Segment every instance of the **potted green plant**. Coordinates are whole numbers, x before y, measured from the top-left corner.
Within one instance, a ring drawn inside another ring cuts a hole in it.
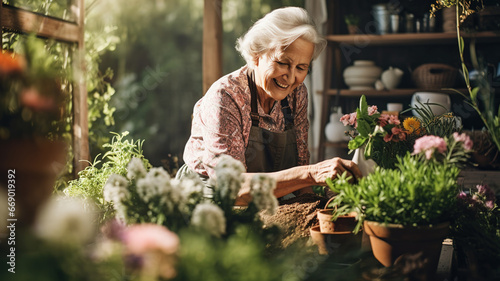
[[[363,230],[369,235],[374,256],[385,266],[391,266],[402,256],[422,251],[429,262],[425,272],[430,275],[435,272],[439,256],[442,241],[448,233],[450,222],[456,203],[456,197],[458,193],[457,179],[462,165],[467,161],[472,147],[472,143],[467,135],[455,133],[451,137],[424,136],[416,140],[413,153],[408,153],[403,157],[399,157],[395,169],[386,169],[378,166],[374,172],[361,179],[355,184],[351,184],[345,174],[334,180],[328,180],[329,187],[338,194],[333,202],[338,203],[339,207],[333,218],[355,211],[358,215],[357,231],[363,226]],[[429,243],[434,240],[434,244]]]
[[[350,252],[358,252],[361,248],[361,233],[354,233],[357,223],[357,214],[353,212],[346,214],[334,217],[338,206],[330,204],[336,197],[332,197],[325,205],[325,208],[317,211],[317,219],[319,224],[310,228],[310,233],[313,243],[317,245],[320,254],[340,254],[344,255]]]
[[[359,33],[359,28],[358,26],[360,21],[360,17],[356,15],[352,14],[348,14],[346,15],[345,15],[344,19],[348,29],[349,34],[355,34]]]

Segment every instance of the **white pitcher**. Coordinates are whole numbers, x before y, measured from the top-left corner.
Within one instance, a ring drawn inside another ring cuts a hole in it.
[[[381,74],[381,80],[387,90],[391,90],[397,88],[401,80],[404,73],[401,69],[397,68],[393,68],[392,66]]]

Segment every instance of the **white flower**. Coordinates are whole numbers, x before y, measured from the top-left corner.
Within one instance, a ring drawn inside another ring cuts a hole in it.
[[[126,215],[126,208],[123,203],[124,202],[130,200],[130,193],[128,189],[128,183],[127,179],[122,176],[116,174],[112,174],[108,179],[103,189],[103,196],[105,201],[113,203],[114,208],[117,212],[117,216],[120,220],[124,220]]]
[[[127,179],[122,176],[116,174],[112,174],[108,179],[103,189],[103,195],[106,202],[112,202],[116,205],[121,205],[122,201],[126,201],[130,198],[130,194],[128,190],[128,183]]]
[[[137,192],[145,202],[149,202],[153,198],[157,196],[161,196],[166,193],[168,193],[171,188],[170,181],[170,177],[166,171],[162,168],[152,168],[147,174],[144,178],[137,180]]]
[[[96,228],[94,224],[96,221],[94,206],[84,199],[64,196],[53,196],[46,204],[39,214],[35,223],[34,232],[39,238],[57,243],[66,244],[83,244],[88,241],[93,236]]]
[[[133,157],[129,163],[127,167],[127,178],[131,180],[135,179],[139,179],[145,177],[147,172],[143,162],[142,160],[136,157]]]
[[[193,212],[191,221],[191,225],[201,230],[209,233],[214,236],[219,237],[226,232],[226,219],[223,210],[216,205],[212,203],[201,203],[196,206]]]
[[[276,183],[275,179],[263,174],[258,174],[253,176],[250,183],[251,187],[251,191],[252,201],[259,210],[265,210],[271,215],[275,213],[278,206],[278,202],[276,197],[274,195],[274,190],[276,187]]]
[[[194,205],[200,202],[203,197],[204,184],[197,175],[192,176],[188,175],[179,180],[181,181],[177,183],[178,188],[181,190],[183,199],[185,203]]]
[[[242,175],[245,171],[244,165],[239,161],[227,155],[221,155],[218,163],[215,169],[216,177],[216,192],[219,192],[221,198],[235,199],[238,192],[244,179]]]

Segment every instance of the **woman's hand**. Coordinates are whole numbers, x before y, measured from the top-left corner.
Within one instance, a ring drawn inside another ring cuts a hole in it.
[[[320,162],[316,164],[310,165],[310,176],[314,182],[318,185],[326,185],[326,178],[334,179],[339,176],[346,172],[348,177],[351,176],[351,182],[355,182],[362,177],[361,172],[358,167],[355,163],[349,160],[342,159],[337,157],[331,159]]]

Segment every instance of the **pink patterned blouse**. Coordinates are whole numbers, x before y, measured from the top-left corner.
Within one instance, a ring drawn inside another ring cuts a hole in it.
[[[250,115],[251,109],[251,96],[247,76],[247,65],[221,78],[213,84],[204,96],[194,106],[191,135],[186,145],[183,158],[187,166],[197,173],[211,177],[215,174],[213,168],[217,163],[217,155],[226,154],[240,161],[246,166],[245,159],[245,151],[247,146],[252,123]],[[294,121],[297,139],[299,165],[309,165],[308,136],[309,123],[307,117],[307,89],[302,83],[290,94],[295,96],[297,109],[294,108],[293,96],[288,96],[289,105],[294,113]],[[275,102],[270,114],[266,114],[258,102],[258,112],[260,116],[259,127],[276,132],[284,132],[285,124],[280,102]]]

